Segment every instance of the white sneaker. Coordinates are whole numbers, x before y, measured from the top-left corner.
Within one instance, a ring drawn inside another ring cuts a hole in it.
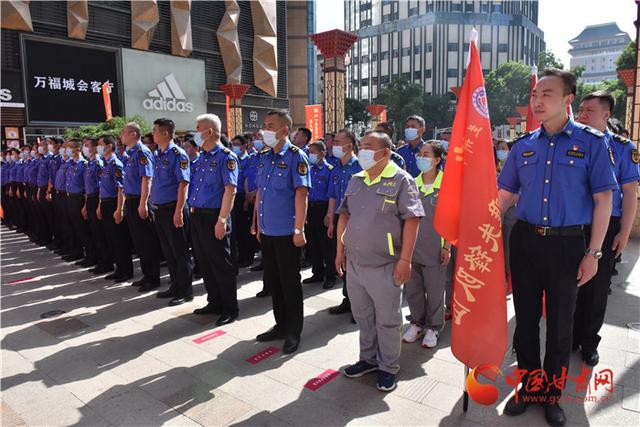
[[[426,329],[425,335],[422,342],[422,347],[427,348],[432,348],[436,347],[437,343],[438,336],[438,332],[432,329]]]
[[[402,338],[402,340],[406,343],[412,343],[416,341],[423,333],[423,328],[419,326],[414,324],[410,324],[409,328],[407,330],[404,334]]]

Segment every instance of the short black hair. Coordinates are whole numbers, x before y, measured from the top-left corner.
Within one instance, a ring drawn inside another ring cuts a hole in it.
[[[234,137],[232,141],[238,140],[241,144],[242,145],[246,145],[248,142],[247,138],[244,135],[240,134]]]
[[[220,139],[221,143],[226,147],[229,148],[230,144],[230,141],[226,134],[221,134]]]
[[[351,131],[345,128],[338,131],[338,133],[342,133],[343,134],[349,138],[351,143],[353,144],[354,148],[356,147],[358,143],[358,139],[354,132]]]
[[[581,102],[582,102],[594,99],[598,99],[602,105],[606,105],[609,111],[609,112],[613,112],[615,105],[615,99],[609,91],[603,90],[599,90],[588,94],[582,98]]]
[[[312,137],[312,133],[311,130],[305,127],[300,127],[299,129],[298,127],[298,132],[302,132],[305,136],[306,140],[306,144],[307,142],[308,144]]]
[[[409,116],[408,116],[405,121],[405,126],[408,121],[413,120],[417,121],[419,123],[420,127],[425,127],[425,122],[424,118],[416,114],[414,114]]]
[[[288,111],[280,109],[278,110],[272,110],[267,113],[267,116],[276,115],[281,119],[285,121],[288,127],[291,128],[291,127],[293,123],[292,119]]]
[[[308,146],[309,148],[314,147],[318,149],[323,152],[326,152],[326,147],[323,141],[316,141],[311,143]]]
[[[153,124],[158,126],[161,129],[169,133],[172,137],[174,136],[175,128],[175,124],[172,119],[164,118],[160,118],[155,120]]]
[[[185,136],[185,137],[183,142],[190,145],[195,148],[197,148],[197,144],[196,144],[194,139]]]
[[[92,137],[87,137],[83,138],[83,144],[85,141],[89,141],[90,145],[94,147],[96,147],[98,144],[98,139],[100,138]],[[99,136],[101,137],[105,136],[103,135],[104,136]]]
[[[551,67],[552,68],[546,68],[542,73],[541,77],[547,77],[551,76],[560,78],[563,82],[564,88],[563,95],[571,94],[576,95],[577,91],[577,79],[575,75],[571,72]]]
[[[383,132],[387,134],[390,138],[393,138],[394,133],[394,129],[392,124],[388,122],[381,122],[376,125],[375,129],[379,129]]]
[[[115,150],[116,146],[116,140],[113,136],[108,134],[105,134],[100,136],[100,137],[101,138],[105,145],[111,145],[111,149],[114,150]]]

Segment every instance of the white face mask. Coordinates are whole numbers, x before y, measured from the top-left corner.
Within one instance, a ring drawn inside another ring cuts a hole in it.
[[[318,154],[312,153],[310,153],[308,157],[309,157],[309,161],[310,163],[315,165],[319,164],[319,158]]]
[[[496,153],[497,159],[500,161],[505,161],[507,158],[509,154],[509,151],[505,150],[497,150]]]
[[[408,141],[414,141],[418,136],[418,129],[412,128],[406,128],[404,131],[405,139]]]
[[[31,153],[31,157],[35,157],[36,156],[36,152],[35,150],[31,150],[30,155]]]
[[[91,154],[90,149],[91,148],[83,146],[82,148],[82,152],[84,156],[88,158]]]
[[[334,157],[340,158],[344,157],[345,154],[342,146],[338,146],[334,145],[332,148],[332,153]]]
[[[97,147],[97,154],[100,154],[98,155],[103,156],[105,152],[105,148],[106,147],[98,145],[100,146]]]
[[[54,153],[55,149],[54,151],[54,146],[51,144],[50,143],[47,147],[49,153]]]
[[[262,140],[256,139],[258,140],[254,140],[253,145],[255,150],[260,151],[264,148],[264,144]]]
[[[277,140],[276,132],[267,130],[263,131],[264,142],[267,146],[271,148],[275,147],[278,143],[278,138]]]
[[[72,157],[73,155],[73,149],[68,147],[65,150],[65,155],[66,153],[67,157]]]
[[[194,140],[195,144],[199,147],[202,147],[204,143],[204,141],[200,132],[196,132],[194,135]]]
[[[374,159],[375,154],[380,151],[384,151],[384,149],[376,150],[365,149],[359,151],[358,156],[358,162],[364,170],[368,170],[376,165],[381,159],[377,161]]]
[[[23,151],[20,153],[20,157],[23,159],[27,159],[29,156],[29,152],[27,151]]]
[[[38,149],[38,153],[41,154],[45,154],[46,150],[45,147],[39,146]]]

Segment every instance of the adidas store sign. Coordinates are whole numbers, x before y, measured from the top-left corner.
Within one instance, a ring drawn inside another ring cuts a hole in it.
[[[173,73],[166,76],[154,89],[148,92],[148,98],[143,100],[143,108],[147,110],[192,113],[194,110],[193,103],[187,101],[185,96]]]

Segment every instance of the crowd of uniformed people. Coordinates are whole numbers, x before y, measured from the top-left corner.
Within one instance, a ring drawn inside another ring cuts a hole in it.
[[[270,111],[260,131],[227,138],[216,115],[206,113],[197,118],[194,132],[178,137],[171,119],[156,119],[152,134],[143,135],[139,124],[129,122],[118,136],[101,135],[80,140],[43,137],[36,145],[4,150],[2,168],[2,201],[4,224],[79,266],[116,283],[129,282],[142,293],[160,287],[160,268],[165,262],[169,272],[168,288],[156,294],[174,306],[193,300],[192,278],[202,277],[207,293],[207,304],[193,313],[218,315],[216,326],[232,323],[239,316],[236,276],[245,268],[263,272],[263,288],[256,296],[272,296],[274,326],[256,337],[258,341],[284,340],[283,353],[296,352],[303,329],[303,285],[316,283],[329,290],[342,278],[343,302],[329,310],[329,314],[349,314],[360,330],[360,360],[343,371],[348,378],[376,371],[380,391],[394,390],[402,341],[433,349],[449,315],[455,247],[441,238],[432,226],[448,148],[448,140],[423,140],[427,123],[418,115],[409,115],[395,145],[393,126],[383,122],[361,136],[345,129],[312,142],[310,129],[292,130],[292,119],[286,111]],[[587,365],[598,364],[598,332],[603,322],[614,261],[626,246],[635,213],[640,156],[634,144],[611,129],[612,96],[600,91],[583,98],[577,122],[565,112],[576,93],[575,76],[552,68],[543,73],[530,102],[542,128],[511,141],[494,140],[508,281],[512,282],[517,325],[513,344],[519,367],[530,371],[543,367],[550,378],[568,367],[570,351],[580,349]],[[545,414],[551,425],[562,425],[566,420],[558,402],[562,390],[546,391]],[[544,365],[540,360],[538,333],[543,291],[546,299],[547,344]],[[504,412],[516,416],[531,404],[527,399],[511,399]],[[411,313],[403,332],[401,310],[403,291]],[[134,282],[133,254],[140,258],[140,274]],[[300,269],[311,265],[312,276],[301,281]]]

